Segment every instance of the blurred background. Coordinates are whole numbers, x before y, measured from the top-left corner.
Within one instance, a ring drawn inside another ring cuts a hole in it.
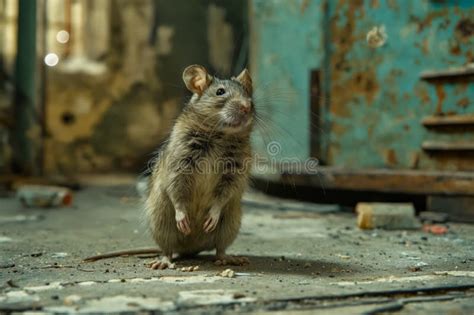
[[[270,155],[277,160],[291,159],[299,164],[313,158],[320,167],[318,175],[281,169],[276,172],[256,172],[256,178],[321,188],[425,194],[442,193],[472,194],[472,190],[451,181],[462,172],[464,176],[474,170],[473,114],[474,2],[467,0],[434,0],[404,1],[364,0],[356,1],[276,0],[228,1],[208,0],[196,1],[46,0],[30,1],[0,0],[0,172],[6,174],[74,176],[93,173],[138,173],[144,170],[153,152],[165,138],[189,95],[180,78],[185,66],[196,63],[204,65],[211,73],[224,78],[238,73],[247,66],[251,71],[255,86],[255,101],[266,122],[255,131],[255,151],[268,157],[268,145],[275,141],[279,151]],[[437,177],[448,186],[427,189]]]

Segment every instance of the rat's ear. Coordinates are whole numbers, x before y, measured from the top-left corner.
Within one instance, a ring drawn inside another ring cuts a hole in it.
[[[187,88],[192,92],[201,95],[209,86],[211,84],[212,78],[204,67],[199,65],[191,65],[186,68],[183,72],[183,80]]]
[[[253,91],[252,82],[249,71],[246,69],[245,69],[234,79],[237,81],[241,84],[249,95],[252,95]]]

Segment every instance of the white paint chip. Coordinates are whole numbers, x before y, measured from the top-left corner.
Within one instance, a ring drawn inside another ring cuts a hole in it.
[[[83,305],[73,305],[74,303],[67,306],[57,306],[47,307],[43,310],[47,312],[57,313],[102,314],[132,313],[140,311],[156,311],[167,312],[175,310],[176,308],[175,304],[171,301],[163,301],[158,298],[152,298],[136,297],[121,295],[114,296],[84,301]]]
[[[216,276],[194,275],[196,276],[165,276],[160,278],[161,281],[168,283],[184,284],[205,283],[212,283],[218,280],[222,280],[222,278],[217,276]]]
[[[18,303],[25,302],[30,303],[39,302],[40,298],[36,295],[32,295],[23,290],[15,290],[17,291],[12,291],[8,292],[4,295],[0,295],[0,303],[4,304],[5,305]]]
[[[27,291],[35,292],[51,290],[59,289],[63,289],[64,288],[62,283],[60,282],[53,282],[47,285],[37,286],[30,286],[23,288]]]
[[[68,253],[64,252],[56,252],[58,253],[54,253],[50,256],[52,256],[52,258],[64,258],[68,256]]]
[[[0,243],[6,242],[10,242],[13,240],[9,237],[3,236],[0,236]]]
[[[432,274],[415,276],[398,277],[394,276],[384,277],[371,280],[359,281],[345,281],[330,283],[342,286],[349,286],[369,284],[386,283],[403,283],[417,281],[431,281],[440,279],[445,276],[466,277],[474,277],[474,271],[437,271]]]
[[[177,299],[178,304],[187,306],[200,305],[227,304],[239,302],[245,303],[249,302],[253,302],[257,299],[253,298],[246,297],[231,290],[215,289],[217,290],[199,290],[183,291],[179,292],[178,301]]]
[[[378,48],[384,45],[386,42],[388,38],[384,25],[382,25],[378,27],[377,26],[373,27],[367,34],[366,36],[366,40],[370,48]]]
[[[455,270],[457,271],[437,271],[433,273],[436,275],[446,275],[458,277],[473,277],[474,279],[474,271],[461,271]]]
[[[36,221],[42,219],[42,216],[38,215],[17,215],[15,216],[1,216],[0,219],[0,223],[23,222],[28,221]]]

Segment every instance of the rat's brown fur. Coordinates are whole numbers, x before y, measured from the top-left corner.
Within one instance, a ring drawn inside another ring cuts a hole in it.
[[[223,263],[241,263],[245,261],[225,256],[225,249],[236,239],[241,223],[241,198],[248,181],[251,157],[250,134],[252,129],[254,109],[251,100],[251,80],[246,69],[237,77],[230,80],[220,80],[209,76],[202,66],[191,66],[186,69],[183,75],[186,86],[195,93],[174,125],[169,140],[161,151],[153,169],[149,190],[145,206],[151,234],[165,255],[152,266],[156,268],[172,267],[171,258],[174,253],[188,255],[198,253],[202,251],[216,249],[218,259]],[[226,94],[219,97],[216,92],[219,88],[224,89]]]

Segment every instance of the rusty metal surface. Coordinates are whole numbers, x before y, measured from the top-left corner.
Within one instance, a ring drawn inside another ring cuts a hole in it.
[[[410,168],[411,156],[420,154],[419,166],[423,168],[458,169],[463,167],[451,158],[430,157],[421,152],[421,143],[426,140],[449,141],[467,141],[473,138],[474,133],[461,131],[455,134],[434,133],[419,124],[423,116],[431,115],[464,114],[473,112],[474,89],[471,81],[420,82],[419,74],[425,70],[450,68],[473,61],[474,36],[469,27],[474,15],[474,3],[467,1],[417,1],[346,1],[330,2],[332,44],[331,65],[331,99],[329,120],[330,124],[329,159],[333,165],[352,167],[379,167]],[[375,50],[364,44],[365,34],[374,25],[385,25],[389,37],[385,45]]]
[[[323,1],[308,1],[305,11],[299,10],[306,1],[263,1],[253,0],[251,18],[253,35],[251,59],[257,83],[273,86],[281,84],[280,90],[290,90],[299,95],[293,99],[279,98],[279,93],[275,93],[266,109],[282,112],[274,122],[290,132],[274,136],[283,145],[282,157],[309,157],[309,92],[305,87],[310,84],[310,70],[322,69],[321,134],[321,158],[330,165],[351,168],[435,169],[444,170],[473,170],[474,160],[464,163],[465,157],[427,154],[422,149],[423,141],[468,141],[474,138],[473,130],[457,129],[446,132],[425,128],[421,121],[427,116],[465,115],[474,113],[474,81],[471,75],[457,75],[452,69],[466,68],[469,73],[474,61],[474,2],[466,0],[452,1],[403,1],[391,0]],[[366,33],[374,27],[385,25],[388,39],[384,45],[375,49],[366,44]],[[434,71],[445,75],[427,80],[419,76]],[[306,20],[307,15],[312,16],[311,22]]]
[[[281,147],[281,158],[288,157],[296,157],[303,159],[310,155],[310,83],[311,71],[321,67],[324,50],[322,39],[324,31],[321,27],[324,15],[323,1],[294,0],[290,1],[268,0],[252,0],[250,7],[251,47],[251,68],[255,89],[255,104],[266,122],[264,128],[258,128],[255,139],[257,152],[264,152],[268,143],[275,140],[279,142]]]

